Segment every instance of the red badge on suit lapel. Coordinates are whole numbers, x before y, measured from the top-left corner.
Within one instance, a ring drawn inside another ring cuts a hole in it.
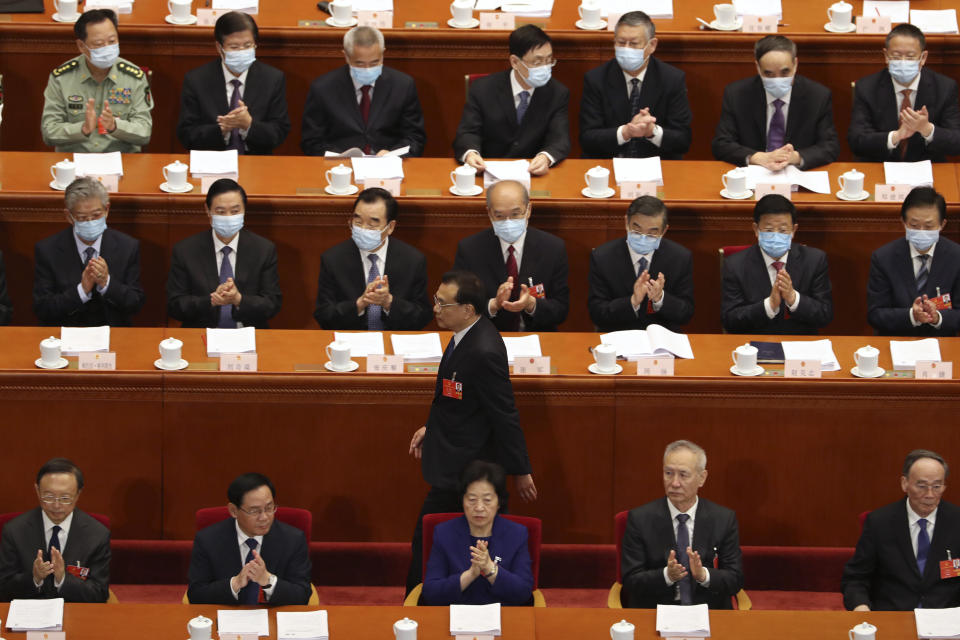
[[[457,382],[453,379],[443,379],[442,388],[442,392],[443,396],[459,400],[462,399],[462,382]],[[454,378],[456,374],[454,372]]]
[[[89,572],[89,567],[82,567],[78,565],[67,565],[65,568],[68,573],[82,580],[86,580],[88,576]]]
[[[956,559],[948,559],[940,562],[940,575],[941,579],[947,579],[960,576],[960,558]]]

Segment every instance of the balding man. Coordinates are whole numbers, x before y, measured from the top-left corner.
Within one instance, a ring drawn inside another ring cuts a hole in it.
[[[502,181],[490,186],[485,197],[491,228],[463,239],[458,245],[454,269],[475,273],[482,281],[489,300],[485,310],[500,331],[554,331],[566,319],[569,306],[567,254],[563,240],[549,233],[527,226],[532,211],[529,195],[525,187],[517,181]]]

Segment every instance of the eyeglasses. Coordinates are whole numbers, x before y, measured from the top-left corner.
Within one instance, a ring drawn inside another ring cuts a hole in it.
[[[240,51],[247,50],[252,48],[255,49],[256,45],[251,42],[246,43],[238,44],[230,44],[223,46],[224,50],[229,51]]]
[[[905,54],[894,53],[890,54],[887,54],[890,60],[905,60],[912,61],[919,60],[922,54],[918,55],[913,53]]]
[[[539,58],[535,59],[529,63],[521,59],[521,61],[528,69],[548,66],[552,68],[556,66],[558,62],[556,59],[551,57],[552,58]]]
[[[935,493],[938,493],[943,490],[944,490],[945,486],[944,484],[935,484],[931,485],[923,484],[916,484],[915,486],[917,490],[922,491],[920,492],[925,493],[929,490],[931,490]]]
[[[457,306],[462,303],[455,302],[449,303],[443,303],[435,294],[433,297],[434,306],[441,308],[451,306]]]
[[[50,505],[55,504],[59,504],[63,506],[68,506],[74,503],[77,497],[72,496],[62,496],[44,495],[39,498],[42,503]]]
[[[259,517],[263,515],[273,515],[277,511],[278,507],[275,503],[262,508],[245,509],[241,507],[238,507],[240,511],[244,512],[244,513],[253,517]]]

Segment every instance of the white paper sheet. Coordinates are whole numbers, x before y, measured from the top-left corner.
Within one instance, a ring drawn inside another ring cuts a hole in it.
[[[709,611],[706,604],[684,606],[674,605],[661,605],[657,605],[656,629],[662,637],[710,637]]]
[[[258,0],[213,0],[212,8],[238,11],[250,14],[258,14],[259,3]]]
[[[326,610],[303,612],[277,612],[277,634],[278,640],[325,640],[329,637],[328,624],[328,616]]]
[[[103,0],[87,0],[84,6],[84,11],[88,11],[94,9],[115,9],[118,14],[131,14],[133,9],[133,1]]]
[[[341,152],[325,151],[324,158],[372,158],[381,157],[374,154],[364,154],[362,150],[357,147],[352,147]],[[392,156],[401,157],[409,153],[410,148],[409,145],[387,152],[385,156],[390,157]]]
[[[376,157],[350,158],[354,173],[354,178],[356,182],[361,182],[367,179],[402,179],[404,176],[401,158],[393,156],[386,156],[382,157]]]
[[[663,185],[662,168],[659,156],[645,158],[613,158],[613,164],[616,184],[619,185],[623,182],[651,182],[657,185]]]
[[[937,609],[924,608],[914,609],[918,638],[925,639],[960,638],[960,608],[954,606],[953,608]]]
[[[460,635],[492,635],[497,636],[501,635],[501,616],[499,603],[484,605],[450,605],[450,634],[455,636]]]
[[[958,33],[958,25],[956,9],[947,9],[943,10],[910,10],[910,22],[926,34],[954,34]]]
[[[237,149],[223,151],[190,150],[189,162],[192,176],[231,174],[239,174]]]
[[[217,629],[219,634],[229,633],[250,634],[255,633],[259,636],[269,636],[269,619],[267,609],[255,609],[249,610],[231,609],[229,610],[217,610]]]
[[[733,0],[738,16],[751,15],[759,16],[764,15],[776,15],[778,20],[782,20],[782,6],[780,0]]]
[[[541,345],[538,334],[516,337],[501,337],[507,350],[508,364],[513,365],[516,357],[537,357],[542,356]]]
[[[256,352],[255,326],[233,329],[207,328],[206,335],[207,353],[208,357],[218,357],[224,354],[247,353]]]
[[[531,182],[531,178],[529,172],[529,162],[526,160],[514,160],[510,161],[485,161],[486,168],[484,172],[484,189],[487,189],[498,181],[505,180],[515,180],[521,182],[529,191]]]
[[[601,335],[601,343],[615,346],[618,357],[622,356],[631,361],[647,356],[662,355],[673,355],[680,358],[693,359],[694,355],[687,335],[673,332],[659,325],[653,324],[648,326],[646,330],[629,330],[617,331]]]
[[[54,598],[52,599],[15,599],[10,602],[7,618],[7,628],[13,631],[62,631],[64,603],[64,598]]]
[[[354,13],[361,11],[374,11],[381,12],[394,11],[394,4],[393,0],[353,0],[353,9]]]
[[[918,360],[925,361],[941,361],[941,355],[938,338],[928,338],[928,339],[904,341],[890,340],[890,346],[891,356],[895,370],[910,370],[914,369]],[[904,309],[904,314],[908,313]]]
[[[669,0],[601,0],[600,3],[602,11],[602,16],[606,18],[611,14],[622,14],[634,10],[642,10],[647,13],[650,18],[655,20],[660,19],[673,19],[673,3]]]
[[[833,349],[831,340],[827,339],[809,341],[782,341],[782,346],[785,360],[795,359],[804,360],[820,360],[822,371],[840,371],[840,366]]]
[[[391,334],[391,341],[394,354],[403,356],[405,362],[439,362],[443,354],[438,332],[420,334]]]
[[[892,23],[905,23],[909,21],[910,5],[909,1],[901,0],[864,0],[863,5],[863,16],[867,17],[886,16],[890,16]]]
[[[908,184],[912,186],[933,186],[933,179],[932,164],[930,160],[915,162],[883,162],[886,184]]]
[[[345,332],[335,331],[335,340],[347,342],[350,346],[350,357],[366,357],[371,354],[376,355],[381,355],[385,353],[383,336],[383,332]]]
[[[76,176],[101,175],[123,175],[122,154],[118,150],[117,152],[101,153],[74,153],[74,162],[76,165]]]
[[[501,6],[502,11],[523,17],[540,17],[547,18],[551,17],[554,0],[514,0],[516,1],[503,3]]]
[[[62,355],[77,355],[82,352],[108,352],[110,341],[110,326],[99,326],[97,327],[61,327],[61,349]]]
[[[828,171],[802,171],[791,165],[779,171],[772,171],[760,165],[747,165],[746,170],[746,181],[748,189],[755,189],[758,184],[790,184],[792,191],[797,191],[800,186],[817,193],[829,194],[831,189]]]
[[[474,11],[495,11],[501,7],[502,0],[476,0]]]

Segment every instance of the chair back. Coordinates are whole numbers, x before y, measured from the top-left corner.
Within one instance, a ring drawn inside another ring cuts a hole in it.
[[[867,517],[871,511],[867,510],[862,512],[858,515],[858,519],[861,533],[862,533],[865,523]]]
[[[491,75],[488,73],[476,73],[472,74],[464,74],[465,88],[465,99],[469,94],[469,90],[472,83],[476,80]]]
[[[24,512],[9,512],[7,513],[0,514],[0,534],[2,534],[2,530],[6,523]],[[109,530],[110,528],[110,518],[104,514],[92,513],[87,512],[89,515],[101,523]]]
[[[280,506],[277,511],[275,517],[279,521],[297,528],[304,532],[307,541],[311,541],[312,521],[312,513],[306,509]],[[198,509],[195,518],[195,530],[197,531],[230,517],[229,509],[225,506]]]
[[[629,511],[625,510],[617,513],[614,519],[615,528],[616,554],[616,582],[622,584],[621,563],[622,541],[625,533]]]

